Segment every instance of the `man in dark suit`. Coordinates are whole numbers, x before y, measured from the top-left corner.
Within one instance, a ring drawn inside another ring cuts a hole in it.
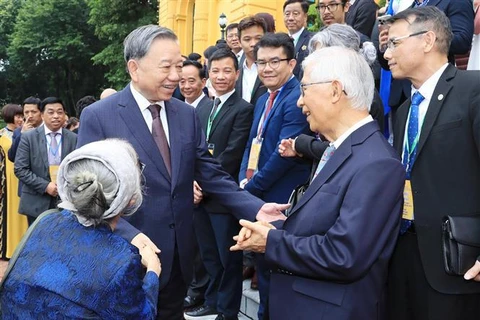
[[[239,312],[242,293],[242,252],[229,252],[229,247],[233,245],[233,237],[239,232],[240,228],[237,219],[231,215],[228,209],[220,205],[206,194],[200,205],[199,211],[194,218],[194,224],[203,261],[210,277],[210,281],[205,296],[205,304],[197,309],[186,313],[186,319],[196,319],[207,315],[218,314],[216,320],[236,320]],[[205,132],[209,150],[222,166],[224,170],[233,177],[237,177],[253,118],[253,106],[242,99],[235,91],[235,83],[238,77],[238,61],[232,51],[227,49],[220,49],[209,58],[209,78],[218,95],[210,105],[200,106],[196,109],[201,125]]]
[[[235,88],[237,93],[246,101],[255,106],[258,99],[261,96],[268,90],[263,84],[258,76],[258,72],[253,51],[256,45],[266,32],[266,26],[264,20],[257,17],[251,16],[241,20],[238,26],[238,32],[242,48],[244,53],[239,62],[239,76]]]
[[[60,99],[53,97],[48,97],[41,102],[40,109],[44,125],[38,127],[22,134],[21,140],[16,153],[14,170],[16,175],[23,184],[19,207],[19,213],[27,216],[29,225],[43,212],[49,209],[56,207],[58,193],[56,183],[56,174],[60,163],[63,158],[75,149],[77,138],[76,134],[62,128],[65,121],[65,109],[63,103]]]
[[[125,40],[124,56],[131,80],[130,84],[121,91],[86,108],[82,114],[78,145],[113,137],[128,140],[135,149],[144,170],[146,194],[142,206],[135,215],[119,221],[116,231],[139,248],[147,244],[157,250],[161,248],[162,273],[160,277],[160,288],[157,319],[183,320],[183,304],[187,285],[191,280],[193,252],[193,181],[196,180],[211,197],[226,207],[238,218],[269,220],[279,215],[286,206],[268,204],[240,190],[235,182],[209,154],[202,129],[193,108],[177,99],[172,99],[172,95],[180,80],[182,63],[178,38],[171,30],[155,25],[141,26],[130,33]]]
[[[373,76],[368,65],[359,53],[344,48],[333,47],[321,49],[309,55],[304,62],[305,70],[301,85],[303,92],[298,104],[306,115],[312,131],[320,133],[330,142],[321,159],[314,176],[312,183],[284,223],[259,224],[241,220],[242,229],[233,250],[249,249],[265,253],[266,260],[272,267],[270,294],[270,309],[271,319],[324,319],[333,320],[386,319],[383,314],[388,262],[394,248],[400,223],[404,177],[404,170],[395,152],[385,139],[368,111],[373,98],[374,86]],[[246,238],[245,230],[250,230],[251,234]]]
[[[295,58],[297,62],[293,71],[298,80],[301,80],[303,73],[301,65],[306,56],[309,54],[308,45],[313,34],[305,28],[307,23],[309,3],[303,0],[286,0],[283,6],[284,23],[292,40],[293,38],[295,49]]]
[[[351,26],[356,30],[361,33],[371,38],[372,31],[376,21],[378,6],[374,0],[350,0],[350,5],[346,14],[346,23]]]
[[[40,109],[41,99],[34,97],[29,97],[24,100],[22,105],[24,117],[25,120],[23,126],[14,130],[12,138],[12,145],[8,152],[8,157],[10,161],[14,162],[15,160],[16,154],[21,138],[22,133],[24,133],[32,129],[39,127],[42,123],[42,115]],[[20,191],[20,185],[19,188]]]
[[[239,174],[240,186],[251,193],[266,201],[272,201],[287,202],[292,190],[298,185],[307,181],[311,163],[300,159],[286,159],[281,157],[277,151],[277,146],[281,140],[295,137],[303,133],[310,133],[306,118],[296,106],[300,93],[299,82],[293,74],[295,63],[293,42],[287,34],[282,33],[267,34],[258,42],[254,52],[260,78],[269,91],[258,100],[254,110],[254,119],[243,158]],[[257,273],[260,295],[259,319],[263,319],[264,311],[267,304],[269,271],[262,262],[262,256],[257,256]]]
[[[206,82],[205,70],[199,62],[190,60],[183,61],[182,76],[179,85],[180,92],[185,98],[185,102],[189,104],[195,108],[203,106],[208,106],[212,104],[212,100],[203,92]],[[187,294],[184,301],[184,308],[188,310],[203,304],[205,292],[208,286],[209,278],[200,256],[198,246],[195,242],[194,247],[195,254],[193,276],[192,280],[188,287]]]
[[[466,281],[462,277],[448,275],[445,271],[443,260],[441,234],[443,217],[447,215],[476,215],[480,219],[480,200],[476,195],[480,190],[480,71],[460,71],[448,63],[448,56],[452,34],[448,18],[437,7],[427,6],[400,12],[392,18],[387,49],[385,54],[394,78],[411,80],[413,96],[398,109],[394,132],[394,147],[402,157],[406,172],[405,203],[412,203],[412,207],[405,206],[400,237],[392,259],[389,275],[389,312],[388,319],[397,320],[415,319],[460,320],[478,319],[480,311],[480,284],[474,281]]]
[[[448,53],[448,59],[451,64],[455,65],[455,55],[461,54],[465,54],[470,50],[473,36],[473,31],[474,11],[470,0],[420,0],[412,2],[412,7],[431,6],[435,6],[445,13],[449,20],[453,34],[453,38]],[[388,103],[392,109],[394,116],[397,109],[406,99],[410,97],[411,89],[411,84],[408,80],[402,79],[393,79],[390,88],[390,94]],[[379,62],[383,69],[389,70],[388,63],[383,56],[384,52],[381,50],[386,44],[389,38],[388,28],[379,33],[379,50],[377,50]],[[397,122],[393,118],[394,123]]]

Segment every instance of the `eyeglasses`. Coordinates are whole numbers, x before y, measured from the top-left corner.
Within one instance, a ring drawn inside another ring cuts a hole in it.
[[[144,171],[146,166],[145,164],[139,161],[138,164],[139,169],[141,174],[143,174]]]
[[[398,41],[401,40],[416,36],[424,34],[428,32],[428,30],[423,30],[425,31],[422,31],[414,33],[408,35],[395,38],[388,40],[386,47],[390,50],[393,51],[401,42]]]
[[[260,61],[255,61],[255,65],[256,64],[258,69],[261,70],[265,69],[265,68],[267,64],[273,69],[277,69],[282,61],[287,61],[291,60],[287,58],[281,59],[275,58],[268,61],[258,60]]]
[[[338,8],[338,6],[343,5],[340,3],[330,3],[332,4],[324,5],[317,5],[316,8],[318,11],[323,13],[327,8],[330,13],[335,12]]]
[[[237,38],[237,39],[239,38],[237,33],[231,33],[227,35],[227,36],[228,39],[232,39]]]
[[[331,80],[327,81],[316,82],[308,83],[300,83],[301,93],[303,98],[305,95],[305,87],[307,87],[313,85],[321,84],[332,83],[333,81],[334,80]],[[342,91],[347,97],[347,94],[345,90],[342,90]]]

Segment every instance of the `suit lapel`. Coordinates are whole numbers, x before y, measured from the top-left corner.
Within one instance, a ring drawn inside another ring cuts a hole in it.
[[[125,124],[130,130],[131,134],[142,148],[163,176],[170,182],[170,177],[167,171],[159,150],[147,125],[146,124],[142,114],[128,86],[122,91],[122,97],[120,98],[118,111]],[[169,143],[173,143],[171,139]]]
[[[305,38],[306,38],[308,34],[308,30],[305,28],[300,35],[295,47],[295,52],[297,52],[298,53],[303,45],[304,45]]]
[[[202,130],[206,131],[208,123],[208,118],[211,112],[213,105],[213,101],[207,98],[210,102],[211,103],[205,102],[204,103],[202,98],[202,100],[199,104],[196,109],[196,112],[200,121],[202,125]]]
[[[177,132],[178,128],[182,128],[182,123],[177,114],[177,106],[170,100],[164,102],[166,110],[169,130],[170,152],[171,163],[172,181],[171,186],[175,186],[177,181],[180,167],[181,159],[181,148],[182,144],[180,132]]]
[[[279,112],[279,107],[278,107],[283,101],[290,93],[297,84],[298,86],[298,81],[295,77],[291,79],[285,84],[285,86],[280,93],[271,111],[268,116],[266,126],[265,124],[265,129],[262,131],[266,132],[269,123],[271,118],[275,113]]]
[[[47,171],[48,173],[49,163],[48,158],[47,141],[46,139],[44,125],[42,125],[36,129],[37,138],[38,144],[40,147],[40,155]]]
[[[416,157],[418,158],[419,155],[422,150],[429,135],[443,106],[448,94],[451,90],[452,86],[448,81],[455,76],[456,70],[453,66],[449,64],[447,68],[442,75],[439,80],[436,86],[434,91],[423,123],[419,140],[418,144],[418,148]]]
[[[236,99],[236,93],[233,93],[222,106],[219,112],[215,118],[213,122],[210,134],[211,135],[213,134],[219,123],[221,123],[222,118],[231,111],[234,106],[234,103]]]

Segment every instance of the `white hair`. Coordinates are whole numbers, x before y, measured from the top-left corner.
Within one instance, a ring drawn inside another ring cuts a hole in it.
[[[375,47],[372,42],[367,41],[362,44],[359,33],[352,28],[352,27],[345,24],[332,24],[314,35],[309,42],[309,48],[310,54],[316,50],[317,44],[324,48],[325,47],[338,46],[348,48],[361,53],[370,66],[377,60],[377,53]]]
[[[338,80],[343,86],[343,89],[351,103],[351,108],[358,110],[369,110],[373,100],[374,92],[374,77],[368,64],[361,54],[350,49],[335,46],[320,49],[307,56],[303,63],[303,67],[306,75],[310,76],[310,82],[317,82]]]

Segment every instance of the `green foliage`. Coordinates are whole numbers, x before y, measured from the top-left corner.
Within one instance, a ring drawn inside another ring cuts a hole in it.
[[[26,96],[37,95],[42,98],[49,96],[57,96],[62,98],[66,104],[69,114],[74,114],[73,107],[76,101],[81,97],[88,94],[93,94],[98,91],[98,86],[102,84],[103,70],[99,67],[93,67],[92,57],[100,48],[99,40],[95,37],[93,28],[87,24],[89,13],[85,0],[23,0],[19,9],[14,26],[9,38],[10,42],[7,50],[8,58],[8,63],[5,67],[4,73],[7,79],[7,98],[11,100],[22,101]]]
[[[322,26],[323,26],[316,8],[316,4],[312,4],[309,6],[308,15],[308,21],[307,19],[308,30],[312,32],[316,32],[319,31]]]
[[[125,64],[123,60],[123,39],[133,30],[137,27],[142,25],[158,23],[158,0],[138,0],[134,1],[128,0],[86,0],[90,9],[90,15],[88,23],[94,27],[96,36],[106,44],[93,58],[95,65],[102,65],[108,67],[105,76],[110,86],[118,89],[124,86],[129,80],[128,74],[126,73]]]

